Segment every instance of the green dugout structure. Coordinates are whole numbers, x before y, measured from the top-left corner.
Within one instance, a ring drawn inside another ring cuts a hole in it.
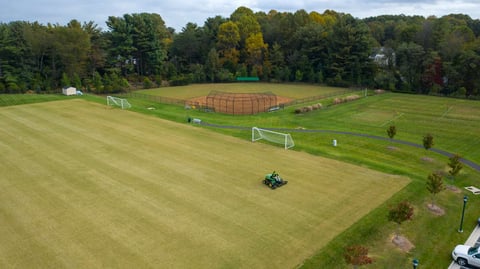
[[[236,80],[240,82],[244,82],[259,81],[259,77],[237,77]]]

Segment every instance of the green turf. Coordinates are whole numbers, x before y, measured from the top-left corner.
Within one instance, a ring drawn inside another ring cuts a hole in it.
[[[68,96],[56,94],[0,94],[0,107],[3,106],[19,105],[23,104],[34,103],[45,102],[59,100],[70,99],[77,98],[77,96]]]
[[[410,181],[404,177],[386,174],[359,166],[298,152],[226,136],[184,124],[180,124],[77,99],[71,100],[0,108],[0,170],[4,172],[0,178],[0,232],[2,239],[0,246],[0,268],[96,268],[101,267],[134,268],[291,268],[297,266],[406,186]],[[290,183],[274,192],[261,184],[263,174],[276,170]]]
[[[458,153],[462,156],[476,162],[480,163],[480,137],[477,133],[480,129],[480,102],[476,101],[425,96],[395,94],[390,93],[381,95],[369,96],[356,101],[298,115],[293,114],[294,107],[289,107],[284,111],[248,116],[240,116],[223,115],[193,111],[186,111],[180,112],[185,116],[197,117],[203,120],[219,124],[264,127],[316,129],[338,131],[343,131],[370,134],[387,138],[387,128],[391,125],[395,125],[397,129],[396,139],[422,144],[423,136],[430,132],[434,138],[434,147],[453,153]],[[323,142],[328,146],[335,135],[328,135],[328,140]],[[316,147],[315,143],[305,142],[306,147]],[[329,103],[328,99],[318,101],[324,103]],[[330,146],[324,150],[332,151]],[[304,141],[303,137],[299,141]]]
[[[426,209],[426,205],[430,200],[430,196],[426,189],[425,181],[428,174],[435,170],[447,171],[447,157],[423,149],[361,137],[328,133],[309,134],[291,133],[296,143],[294,150],[332,158],[389,173],[408,176],[413,180],[408,186],[341,233],[305,261],[303,268],[347,268],[342,258],[345,247],[350,244],[363,244],[370,248],[370,253],[376,261],[367,268],[411,268],[411,260],[415,257],[420,259],[422,268],[446,268],[451,261],[450,252],[456,244],[464,242],[475,225],[480,214],[480,200],[474,195],[462,189],[466,186],[480,186],[479,173],[466,166],[454,181],[446,178],[445,183],[459,187],[459,192],[447,190],[438,195],[437,202],[447,212],[442,216],[435,216]],[[476,101],[433,97],[429,96],[392,94],[387,94],[372,96],[349,103],[336,106],[330,106],[318,111],[299,115],[293,114],[294,106],[272,113],[264,113],[252,116],[235,116],[186,110],[181,106],[159,104],[143,99],[128,99],[133,105],[131,110],[185,124],[187,117],[199,118],[207,122],[231,125],[271,127],[283,127],[350,131],[387,137],[386,130],[389,124],[394,123],[398,131],[396,138],[420,144],[425,131],[433,133],[436,148],[458,153],[478,163],[478,135],[480,128],[477,118],[480,113],[480,103]],[[410,253],[403,253],[393,246],[389,240],[396,227],[386,219],[388,206],[404,199],[411,201],[415,206],[414,220],[402,224],[401,232],[414,243],[415,247]],[[457,233],[462,205],[462,198],[466,193],[470,197],[465,215],[465,233]],[[246,142],[251,135],[249,131],[209,128],[213,131],[238,137]],[[105,99],[93,96],[82,96],[83,99],[105,104]],[[316,102],[329,105],[332,100],[324,99]],[[339,147],[332,147],[331,143],[332,139],[337,139]],[[194,94],[197,85],[191,85]],[[427,156],[431,161],[422,160]],[[238,92],[246,92],[240,88]]]
[[[428,174],[434,171],[442,171],[447,174],[447,157],[419,148],[369,138],[327,133],[303,134],[291,132],[297,146],[293,149],[360,165],[388,173],[405,175],[413,179],[413,183],[386,203],[372,212],[333,240],[304,263],[304,268],[344,268],[343,251],[348,244],[360,243],[370,247],[372,256],[377,260],[368,268],[405,268],[411,265],[413,257],[419,258],[423,268],[446,268],[451,261],[450,253],[454,246],[465,241],[469,234],[457,232],[460,219],[463,195],[470,195],[465,218],[466,231],[472,230],[480,214],[480,200],[473,194],[464,190],[464,186],[480,186],[480,173],[466,166],[454,180],[445,177],[445,184],[459,187],[459,192],[445,191],[439,194],[438,203],[446,212],[444,216],[435,216],[426,210],[426,204],[431,200],[425,182]],[[480,103],[476,101],[426,96],[388,93],[380,95],[370,95],[366,98],[349,103],[333,106],[327,106],[321,110],[298,115],[293,114],[295,107],[288,107],[284,110],[271,113],[264,113],[252,116],[235,116],[189,110],[176,106],[153,104],[145,100],[130,100],[136,104],[134,110],[185,123],[187,117],[199,118],[207,122],[229,125],[315,129],[345,131],[376,135],[387,138],[386,130],[391,123],[397,126],[397,134],[395,138],[421,144],[423,136],[428,132],[434,136],[435,148],[459,154],[479,164],[480,158],[478,149],[480,126]],[[402,230],[414,243],[415,249],[409,253],[404,253],[395,248],[388,239],[396,227],[386,220],[388,206],[403,199],[407,199],[415,204],[415,215],[413,221],[404,224]],[[238,137],[247,140],[250,134],[248,131],[208,128],[214,131]],[[153,105],[159,108],[151,112],[144,108]],[[324,104],[330,104],[331,100],[326,99],[318,101]],[[338,147],[332,146],[332,139],[337,139]]]

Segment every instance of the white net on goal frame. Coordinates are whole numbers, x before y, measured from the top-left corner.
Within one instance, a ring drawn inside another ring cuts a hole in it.
[[[126,109],[131,108],[131,104],[127,101],[127,99],[120,98],[111,96],[107,96],[107,105],[112,106],[118,106],[122,108],[122,109]]]
[[[290,134],[288,133],[282,133],[256,127],[252,127],[252,142],[254,142],[263,139],[274,143],[283,144],[285,149],[288,149],[294,147],[294,142]]]

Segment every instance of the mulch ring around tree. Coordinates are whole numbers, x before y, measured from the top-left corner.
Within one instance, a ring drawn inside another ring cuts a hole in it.
[[[455,193],[461,193],[462,191],[461,189],[453,185],[447,185],[446,188],[448,190]]]
[[[422,161],[427,162],[433,162],[433,159],[429,157],[424,156],[424,157],[421,158]]]
[[[406,237],[399,235],[393,235],[391,242],[398,248],[404,252],[409,252],[415,247]]]
[[[432,203],[428,203],[427,206],[428,210],[435,215],[440,216],[444,215],[445,214],[445,210],[437,205]]]

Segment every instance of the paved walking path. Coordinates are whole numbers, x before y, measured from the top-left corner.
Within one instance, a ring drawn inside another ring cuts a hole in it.
[[[378,136],[351,132],[341,131],[326,130],[310,129],[300,129],[278,128],[262,128],[275,131],[297,132],[308,133],[330,133],[348,135],[364,137],[373,139],[389,141],[396,143],[401,144],[407,145],[419,148],[424,148],[424,145],[417,144],[412,142]],[[234,129],[247,130],[251,130],[251,127],[240,126],[222,125],[208,123],[201,121],[200,124],[206,126],[218,128]],[[480,165],[465,158],[461,158],[460,161],[465,164],[480,172]],[[430,150],[443,155],[449,157],[453,156],[453,154],[443,150],[434,148],[431,148]]]
[[[473,246],[480,245],[480,225],[476,225],[474,229],[467,240],[466,239],[465,245]],[[449,269],[466,269],[467,267],[460,266],[456,263],[452,261],[452,262],[448,268]]]

